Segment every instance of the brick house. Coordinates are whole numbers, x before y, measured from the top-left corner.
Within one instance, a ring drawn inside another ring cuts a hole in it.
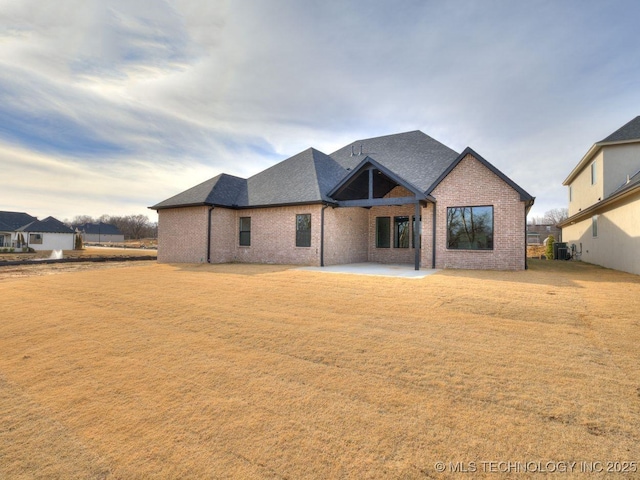
[[[221,263],[234,262],[300,264],[320,266],[364,262],[413,264],[415,268],[526,269],[526,216],[535,199],[469,147],[459,154],[418,130],[356,141],[329,155],[310,148],[247,179],[222,174],[151,207],[158,212],[158,261],[163,262],[200,262]]]

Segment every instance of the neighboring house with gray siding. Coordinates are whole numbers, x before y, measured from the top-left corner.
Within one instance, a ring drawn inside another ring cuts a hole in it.
[[[328,155],[311,147],[247,179],[222,174],[151,207],[158,212],[158,261],[163,262],[242,262],[316,265],[320,266],[361,262],[401,263],[428,268],[457,268],[518,270],[526,268],[526,216],[535,199],[469,147],[459,154],[420,131],[358,140]]]
[[[574,245],[582,260],[591,263],[640,275],[640,115],[607,137],[593,145],[567,177],[563,183],[569,189],[569,218],[560,224],[563,234],[563,241]]]
[[[81,235],[84,243],[111,243],[116,242],[120,243],[124,242],[124,235],[115,225],[102,222],[96,223],[87,223],[75,226]]]

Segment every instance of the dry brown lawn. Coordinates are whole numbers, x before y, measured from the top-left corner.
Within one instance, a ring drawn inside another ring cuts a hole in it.
[[[147,262],[45,275],[0,277],[0,478],[128,479],[145,478],[469,478],[501,476],[486,472],[490,461],[529,463],[576,462],[571,477],[595,462],[639,462],[640,450],[640,277],[572,262],[534,262],[527,272],[444,271],[420,280],[318,273],[275,266],[233,265],[163,265]],[[455,475],[452,462],[475,462],[476,473]],[[628,472],[616,478],[638,478],[639,473]],[[445,462],[445,472],[436,472],[437,461]]]

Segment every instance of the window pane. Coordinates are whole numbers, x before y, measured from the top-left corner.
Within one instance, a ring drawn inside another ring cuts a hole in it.
[[[598,216],[596,215],[595,214],[592,218],[592,235],[593,237],[597,237],[598,233]]]
[[[296,247],[311,247],[311,214],[301,214],[296,216]]]
[[[410,235],[409,222],[409,217],[394,217],[394,248],[409,248],[409,240]]]
[[[447,248],[452,249],[487,250],[493,249],[493,207],[489,206],[481,207],[459,207],[447,208]]]
[[[421,224],[422,220],[421,216],[419,217],[420,225],[419,227],[416,226],[415,217],[416,216],[412,216],[412,236],[411,234],[412,242],[412,248],[415,248],[415,235],[414,233],[417,227],[419,230],[419,235],[418,239],[419,243],[418,244],[419,248],[421,248]]]
[[[240,217],[239,222],[239,246],[250,246],[251,242],[250,240],[251,236],[251,217]]]
[[[390,248],[390,217],[376,217],[376,248]]]

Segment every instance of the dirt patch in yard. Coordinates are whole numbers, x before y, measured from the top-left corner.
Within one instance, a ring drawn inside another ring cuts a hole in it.
[[[165,265],[152,263],[24,277],[3,277],[0,289],[0,478],[454,478],[457,461],[477,469],[469,478],[495,477],[488,462],[550,465],[576,461],[573,473],[593,463],[640,461],[640,277],[573,262],[532,261],[526,272],[444,271],[419,280],[317,273],[263,265]]]

